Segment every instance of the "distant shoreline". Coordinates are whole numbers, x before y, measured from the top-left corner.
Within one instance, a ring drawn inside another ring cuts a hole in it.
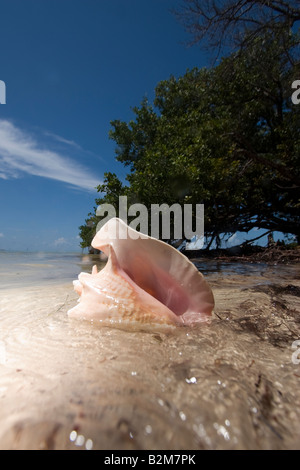
[[[239,247],[241,246],[224,249],[200,250],[185,250],[181,252],[190,259],[204,258],[223,261],[238,262],[258,262],[276,264],[292,264],[300,262],[300,246],[292,248],[275,245],[271,247],[251,246]]]
[[[271,247],[253,246],[245,244],[244,246],[236,246],[228,248],[212,249],[207,250],[203,249],[195,250],[181,250],[181,253],[190,259],[200,259],[215,260],[235,262],[254,262],[291,264],[300,263],[300,246],[293,247],[275,244]],[[0,254],[31,254],[36,255],[41,254],[45,255],[76,256],[98,256],[100,253],[86,252],[59,252],[37,251],[18,251],[0,249]]]

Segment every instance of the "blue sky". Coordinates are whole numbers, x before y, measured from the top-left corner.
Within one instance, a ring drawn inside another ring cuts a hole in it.
[[[123,180],[127,170],[115,160],[115,145],[108,137],[111,120],[118,119],[128,121],[132,116],[131,107],[139,105],[144,96],[153,99],[155,87],[160,80],[184,74],[187,68],[207,65],[207,59],[198,47],[186,47],[188,37],[170,10],[179,5],[179,0],[12,0],[1,3],[0,42],[1,46],[0,79],[6,83],[6,104],[0,104],[0,249],[39,251],[79,251],[78,227],[92,209],[97,195],[95,186],[101,183],[104,171],[115,171]]]
[[[146,95],[152,101],[155,88],[159,81],[184,74],[188,68],[210,66],[210,60],[199,47],[186,45],[190,38],[170,10],[180,5],[180,0],[11,0],[0,3],[0,42],[1,46],[0,79],[6,83],[6,104],[0,104],[0,249],[27,251],[80,251],[78,229],[94,206],[97,195],[95,188],[101,182],[105,171],[114,171],[123,180],[128,170],[115,161],[115,143],[109,139],[110,120],[119,119],[127,121],[133,116],[131,108],[138,105]],[[240,238],[235,235],[235,243]]]

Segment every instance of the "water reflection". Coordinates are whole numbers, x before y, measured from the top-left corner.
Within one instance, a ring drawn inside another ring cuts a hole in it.
[[[103,268],[106,262],[101,255],[94,255],[75,253],[34,253],[0,252],[0,289],[8,288],[18,286],[28,286],[62,282],[71,282],[76,279],[80,271],[91,272],[92,266],[96,264],[99,270]],[[290,266],[273,266],[263,263],[254,263],[222,261],[201,258],[192,260],[196,267],[205,275],[213,278],[224,277],[235,275],[248,276],[254,275],[277,274],[279,270],[284,274],[290,275]]]

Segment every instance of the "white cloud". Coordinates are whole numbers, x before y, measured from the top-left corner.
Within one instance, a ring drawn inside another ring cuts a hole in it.
[[[70,158],[57,152],[49,150],[43,147],[39,142],[7,120],[0,120],[0,163],[1,169],[0,178],[4,179],[17,178],[24,173],[56,180],[78,187],[85,190],[93,190],[97,185],[101,183],[100,178],[95,178],[92,172]]]
[[[5,236],[4,235],[3,233],[0,233],[0,238]]]
[[[64,145],[64,146],[68,146],[72,148],[72,150],[79,152],[83,155],[92,155],[92,156],[97,158],[97,160],[101,160],[102,162],[106,161],[103,158],[91,151],[86,149],[83,149],[79,144],[72,140],[67,139],[54,133],[46,131],[43,131],[43,134],[48,137],[57,142]]]
[[[63,143],[76,148],[77,149],[81,149],[80,145],[79,145],[75,142],[71,140],[65,138],[53,133],[46,131],[44,133],[45,135],[50,137],[58,141],[59,142]]]
[[[233,243],[238,238],[237,233],[235,233],[226,241],[229,243]]]
[[[58,238],[58,239],[54,241],[54,245],[57,246],[55,247],[63,245],[68,244],[68,241],[63,237],[62,237]]]
[[[230,236],[226,243],[226,247],[232,247],[238,245],[239,245],[246,240],[245,236],[243,233],[237,232]]]

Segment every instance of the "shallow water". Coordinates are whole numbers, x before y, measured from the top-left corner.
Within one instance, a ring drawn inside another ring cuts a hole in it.
[[[0,252],[0,289],[38,285],[55,283],[60,282],[69,282],[73,279],[77,278],[78,273],[82,270],[89,271],[94,263],[100,267],[105,264],[99,260],[99,256],[84,255],[79,253],[55,253],[39,252],[35,253],[25,252]]]
[[[96,258],[70,255],[65,258],[45,254],[38,256],[15,256],[13,264],[2,263],[0,270],[0,449],[273,449],[300,448],[300,365],[297,360],[297,349],[292,348],[293,342],[300,339],[300,275],[298,266],[276,266],[195,261],[212,286],[216,301],[215,314],[211,323],[193,328],[158,329],[111,328],[69,319],[65,313],[77,302],[77,295],[73,290],[71,281],[82,270],[89,271]],[[5,271],[13,272],[19,273],[5,283]],[[62,265],[68,259],[69,266]]]

